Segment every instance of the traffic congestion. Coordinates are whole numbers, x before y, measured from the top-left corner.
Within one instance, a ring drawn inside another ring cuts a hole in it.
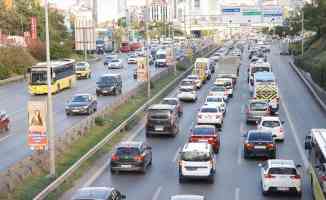
[[[222,47],[207,58],[197,58],[192,73],[180,82],[179,86],[160,103],[153,105],[147,109],[147,115],[144,124],[131,141],[123,142],[116,146],[109,159],[109,169],[97,176],[89,186],[76,191],[73,198],[77,199],[81,191],[86,190],[91,191],[116,190],[118,199],[167,199],[176,200],[227,199],[311,199],[311,189],[307,174],[304,169],[306,157],[299,152],[304,151],[302,146],[304,135],[300,135],[299,145],[295,127],[290,114],[283,101],[288,101],[288,97],[279,87],[285,80],[280,77],[280,68],[276,67],[276,61],[279,57],[277,46],[262,39],[258,41],[239,41],[228,47]],[[312,137],[318,136],[312,135],[307,138],[306,147],[312,149]],[[140,188],[146,191],[139,193]],[[320,118],[322,124],[324,119]]]

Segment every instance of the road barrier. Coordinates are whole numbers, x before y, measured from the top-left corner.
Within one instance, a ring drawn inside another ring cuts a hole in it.
[[[186,71],[181,74],[150,99],[142,106],[129,117],[124,121],[108,135],[101,141],[91,149],[60,176],[35,197],[34,200],[39,200],[44,199],[61,184],[68,178],[87,160],[91,157],[98,151],[106,145],[110,141],[112,137],[124,130],[126,126],[128,126],[129,122],[133,121],[135,117],[136,117],[141,113],[143,113],[146,108],[162,97],[167,95],[178,83],[192,72],[192,67],[189,67]],[[206,50],[201,52],[199,56],[203,56],[204,53],[209,55],[211,52],[216,50],[217,49],[211,46],[204,48],[213,49],[208,51]],[[156,80],[163,75],[159,73],[157,76],[152,78],[152,80]],[[94,118],[93,116],[89,123],[91,124],[94,123],[95,116]],[[98,115],[104,115],[104,112],[102,112]],[[122,101],[117,101],[120,105]],[[165,72],[170,73],[167,69]],[[121,100],[126,100],[125,98]]]
[[[314,82],[309,74],[310,73],[305,72],[301,70],[292,62],[289,63],[292,68],[297,74],[304,83],[312,95],[318,103],[322,109],[326,112],[326,91],[324,90],[320,87]]]

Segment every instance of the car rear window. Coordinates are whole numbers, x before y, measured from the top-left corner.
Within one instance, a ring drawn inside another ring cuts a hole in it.
[[[207,161],[211,160],[210,155],[208,152],[203,152],[195,150],[194,151],[190,151],[184,152],[181,153],[181,160],[186,161]]]
[[[265,133],[261,132],[257,132],[255,133],[249,133],[249,135],[248,140],[251,141],[271,141],[273,140],[272,135],[272,134]]]
[[[208,102],[223,102],[223,99],[222,98],[214,97],[209,97],[205,100]]]
[[[215,92],[219,92],[223,91],[224,93],[225,89],[223,86],[217,86],[219,87],[215,87],[211,88],[211,91]]]
[[[179,91],[186,92],[190,92],[195,91],[193,89],[189,88],[180,88]]]
[[[168,110],[150,110],[149,113],[149,117],[150,119],[163,120],[161,119],[165,120],[169,119],[170,113],[170,111]]]
[[[255,67],[252,69],[252,73],[261,72],[270,72],[270,68],[268,67]]]
[[[181,84],[183,86],[192,86],[193,85],[192,81],[182,81]]]
[[[250,103],[250,110],[257,111],[264,111],[268,109],[268,107],[267,103],[261,102],[253,102],[255,103]]]
[[[202,113],[214,113],[218,112],[218,109],[216,108],[203,108],[199,111]]]
[[[213,135],[215,134],[215,130],[216,129],[207,127],[203,128],[205,127],[201,127],[199,128],[195,128],[192,132],[193,135]]]
[[[263,127],[267,127],[272,128],[279,127],[280,126],[280,122],[278,121],[263,121],[262,124]]]
[[[75,195],[73,199],[76,200],[88,200],[99,199],[103,199],[107,198],[108,194],[108,191],[106,190],[101,189],[97,189],[93,188],[95,189],[85,190],[79,190],[76,195]]]
[[[119,147],[118,149],[117,147],[116,154],[118,156],[134,156],[139,155],[139,149],[135,147]]]
[[[286,175],[297,175],[297,173],[296,169],[292,168],[282,167],[284,168],[280,167],[272,167],[274,168],[270,168],[268,173],[271,174]]]
[[[162,102],[162,104],[175,105],[177,105],[178,102],[176,100],[164,99]]]

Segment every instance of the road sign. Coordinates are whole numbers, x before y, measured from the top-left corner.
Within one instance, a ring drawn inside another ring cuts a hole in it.
[[[47,106],[46,102],[42,101],[29,101],[28,104],[28,126],[29,124],[28,133],[28,144],[32,150],[46,150],[48,146],[48,141],[46,133],[47,133],[46,120],[47,110]]]
[[[224,13],[229,13],[240,12],[240,8],[225,8],[221,11]]]
[[[137,80],[140,81],[148,81],[148,67],[146,62],[146,58],[144,57],[140,57],[138,58],[137,59]]]
[[[246,11],[242,13],[244,16],[257,16],[262,15],[262,12],[260,11]]]

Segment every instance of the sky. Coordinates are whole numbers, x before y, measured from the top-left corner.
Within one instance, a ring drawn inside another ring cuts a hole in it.
[[[117,14],[116,0],[98,0],[98,11],[99,15],[98,18],[100,22],[110,19],[113,19]],[[54,3],[60,8],[68,8],[72,6],[77,1],[73,0],[50,0],[50,2]],[[129,6],[130,5],[137,5],[144,4],[144,1],[146,0],[127,0]]]

